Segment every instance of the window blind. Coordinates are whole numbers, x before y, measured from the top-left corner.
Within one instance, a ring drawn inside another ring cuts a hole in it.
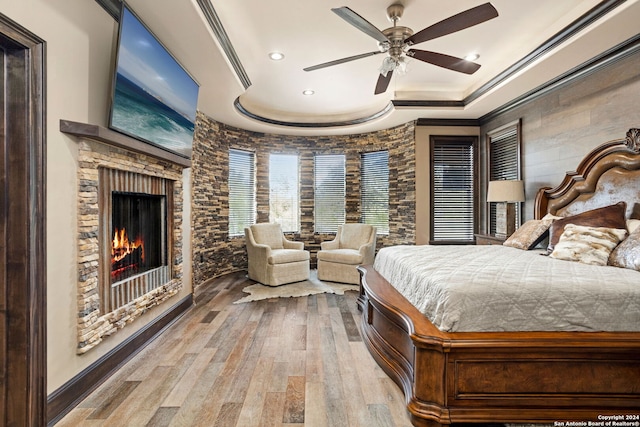
[[[269,216],[270,222],[276,222],[280,224],[284,232],[295,232],[299,231],[299,179],[298,156],[289,154],[270,154],[269,163],[269,169],[270,207]]]
[[[229,149],[229,156],[229,236],[236,236],[244,234],[244,228],[255,223],[256,214],[255,191],[255,158],[254,153],[239,150]]]
[[[316,155],[314,161],[314,193],[315,231],[321,233],[332,233],[337,231],[337,227],[345,223],[345,200],[346,194],[345,171],[345,155]]]
[[[389,234],[389,182],[388,151],[377,151],[379,152],[362,153],[361,158],[361,205],[362,223],[369,224],[375,226],[379,234]]]
[[[519,148],[518,127],[515,125],[493,135],[490,135],[489,152],[489,180],[514,180],[519,179]],[[496,203],[489,203],[489,232],[494,235],[496,231]],[[516,203],[516,220],[519,224],[520,212],[520,203]]]
[[[474,147],[472,142],[448,140],[433,140],[432,145],[432,231],[431,240],[435,242],[450,242],[467,243],[474,241],[475,219]]]

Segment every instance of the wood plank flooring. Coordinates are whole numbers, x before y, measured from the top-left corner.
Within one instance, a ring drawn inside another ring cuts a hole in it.
[[[232,304],[243,296],[241,289],[251,283],[242,271],[217,279],[204,295],[199,296],[200,302],[161,336],[144,349],[58,423],[56,427],[77,426],[141,426],[166,427],[181,426],[258,427],[273,426],[411,427],[401,391],[378,366],[366,349],[359,334],[360,315],[356,307],[357,292],[347,291],[344,296],[321,294],[307,297],[273,299],[241,304]]]

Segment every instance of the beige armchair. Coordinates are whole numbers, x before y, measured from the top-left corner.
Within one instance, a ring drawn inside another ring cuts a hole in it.
[[[318,279],[322,280],[336,282],[356,284],[360,284],[360,277],[356,267],[360,265],[373,264],[376,245],[376,228],[367,224],[352,223],[339,226],[334,240],[321,243],[321,249],[317,254]]]
[[[279,224],[275,223],[261,223],[245,228],[246,245],[248,256],[248,278],[269,286],[278,286],[283,284],[307,280],[309,276],[309,252],[304,249],[304,243],[287,240],[283,233]]]

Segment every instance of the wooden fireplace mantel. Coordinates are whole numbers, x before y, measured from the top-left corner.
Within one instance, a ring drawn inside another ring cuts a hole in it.
[[[60,120],[60,131],[64,133],[96,140],[124,149],[151,156],[163,160],[169,161],[186,168],[191,167],[191,160],[128,136],[101,126],[65,120]]]

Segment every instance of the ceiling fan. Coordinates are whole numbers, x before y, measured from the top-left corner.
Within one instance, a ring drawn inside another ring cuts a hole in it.
[[[304,71],[312,71],[383,53],[389,53],[383,61],[374,93],[379,94],[386,91],[395,69],[404,70],[406,66],[406,57],[411,57],[438,66],[462,73],[472,74],[480,68],[479,64],[464,59],[435,52],[413,49],[411,46],[468,28],[499,16],[497,10],[489,3],[485,3],[452,16],[428,27],[414,34],[410,28],[396,25],[398,20],[402,17],[404,6],[396,2],[387,8],[387,17],[393,22],[393,26],[384,30],[380,30],[348,7],[333,8],[331,10],[350,24],[378,41],[379,49],[374,51],[344,58],[304,68]]]

